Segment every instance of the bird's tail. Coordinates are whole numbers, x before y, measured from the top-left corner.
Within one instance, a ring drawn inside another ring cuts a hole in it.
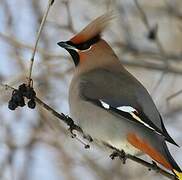
[[[169,164],[170,162],[172,172],[175,174],[178,180],[182,180],[182,170],[181,169],[173,158],[168,149],[166,143],[162,144],[164,145],[164,149],[168,159]]]
[[[182,172],[178,172],[177,170],[173,169],[173,173],[176,175],[179,180],[182,180]]]
[[[167,152],[168,159],[172,167],[172,171],[176,176],[178,180],[182,180],[182,170],[181,169],[175,161],[171,155],[168,149],[169,148],[165,148],[166,154]]]

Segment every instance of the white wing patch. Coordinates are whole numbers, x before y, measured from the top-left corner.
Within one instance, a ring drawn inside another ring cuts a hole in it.
[[[143,124],[147,127],[153,130],[155,129],[153,128],[146,123],[141,120],[136,114],[132,113],[130,113],[134,119],[138,120],[139,122]]]
[[[137,117],[138,111],[136,109],[130,106],[119,106],[121,107],[117,107],[116,109],[121,111],[129,113],[133,118],[141,123],[147,127],[155,131],[156,130],[149,125],[143,121],[141,119],[138,115]],[[105,109],[109,109],[110,107],[111,106],[106,103],[100,100],[100,101],[102,105]]]
[[[134,107],[128,106],[122,106],[120,107],[115,108],[117,109],[125,112],[132,113],[130,112],[135,112],[136,111],[137,113],[136,109],[132,108]]]
[[[100,100],[100,101],[102,105],[105,109],[109,109],[110,107],[108,104]]]
[[[146,123],[140,119],[141,118],[136,115],[138,113],[137,110],[130,106],[120,106],[122,107],[118,107],[117,109],[122,111],[127,112],[132,115],[132,117],[147,127],[153,130],[155,130],[153,128]]]

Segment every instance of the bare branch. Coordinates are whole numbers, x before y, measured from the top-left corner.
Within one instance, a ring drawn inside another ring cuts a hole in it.
[[[50,8],[52,5],[54,1],[53,0],[49,0],[47,8],[45,12],[39,28],[39,29],[35,43],[35,45],[33,51],[32,56],[30,60],[30,65],[28,77],[28,85],[30,85],[31,81],[32,71],[34,60],[35,55],[37,47],[40,37],[40,35],[43,29],[47,16],[49,12]]]

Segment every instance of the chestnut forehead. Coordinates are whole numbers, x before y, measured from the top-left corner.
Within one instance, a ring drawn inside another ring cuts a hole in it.
[[[92,45],[96,43],[100,40],[100,35],[97,35],[91,39],[88,40],[84,42],[77,44],[70,41],[67,41],[67,45],[68,44],[75,47],[80,50],[86,50],[87,49]]]

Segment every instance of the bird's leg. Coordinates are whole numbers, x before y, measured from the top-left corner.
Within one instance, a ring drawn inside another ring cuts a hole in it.
[[[119,156],[119,155],[118,151],[113,151],[112,154],[111,153],[109,157],[113,160],[117,157]]]
[[[78,130],[79,127],[80,126],[71,125],[68,130],[70,131],[71,135],[72,138],[76,138],[79,142],[83,144],[85,148],[86,149],[90,148],[90,145],[86,143],[81,139],[78,137],[77,136],[74,132],[73,134],[73,130],[77,130],[80,132],[82,132],[80,133],[84,136],[83,137],[85,136],[81,128],[79,129]]]
[[[68,116],[65,116],[63,113],[63,117],[67,120],[66,121],[69,127],[68,131],[69,130],[71,134],[72,139],[73,138],[77,138],[76,139],[83,144],[86,149],[90,148],[90,145],[82,141],[80,138],[76,137],[76,134],[72,131],[76,130],[76,131],[81,133],[84,139],[85,137],[89,142],[93,141],[91,137],[92,136],[86,135],[85,134],[81,128],[75,124],[73,120]]]
[[[119,150],[111,145],[107,143],[104,143],[104,145],[105,145],[114,151],[112,153],[109,157],[113,160],[117,157],[119,157],[119,158],[123,163],[124,165],[126,162],[127,156],[125,152],[123,151],[125,150]]]
[[[123,151],[125,150],[121,150],[119,156],[120,160],[122,160],[123,164],[126,164],[127,157],[125,152]]]
[[[119,158],[123,163],[124,165],[126,163],[126,159],[127,159],[126,153],[122,150],[120,151],[118,150],[114,150],[112,154],[111,153],[110,157],[113,161],[116,157],[120,157]]]
[[[62,112],[61,116],[62,115],[65,122],[66,120],[66,122],[69,127],[69,129],[68,129],[70,132],[73,138],[76,137],[76,134],[72,132],[75,130],[83,134],[83,130],[78,126],[77,126],[71,118],[67,115],[64,115]]]
[[[152,161],[152,163],[157,173],[158,171],[159,173],[159,168],[156,162],[154,161]]]
[[[82,127],[77,126],[74,122],[69,116],[64,116],[66,115],[62,114],[66,120],[67,123],[69,127],[68,131],[69,130],[73,138],[76,137],[76,134],[72,132],[75,130],[81,133],[84,139],[86,139],[90,142],[94,141],[93,140],[91,136],[87,134],[85,134],[81,128]]]

